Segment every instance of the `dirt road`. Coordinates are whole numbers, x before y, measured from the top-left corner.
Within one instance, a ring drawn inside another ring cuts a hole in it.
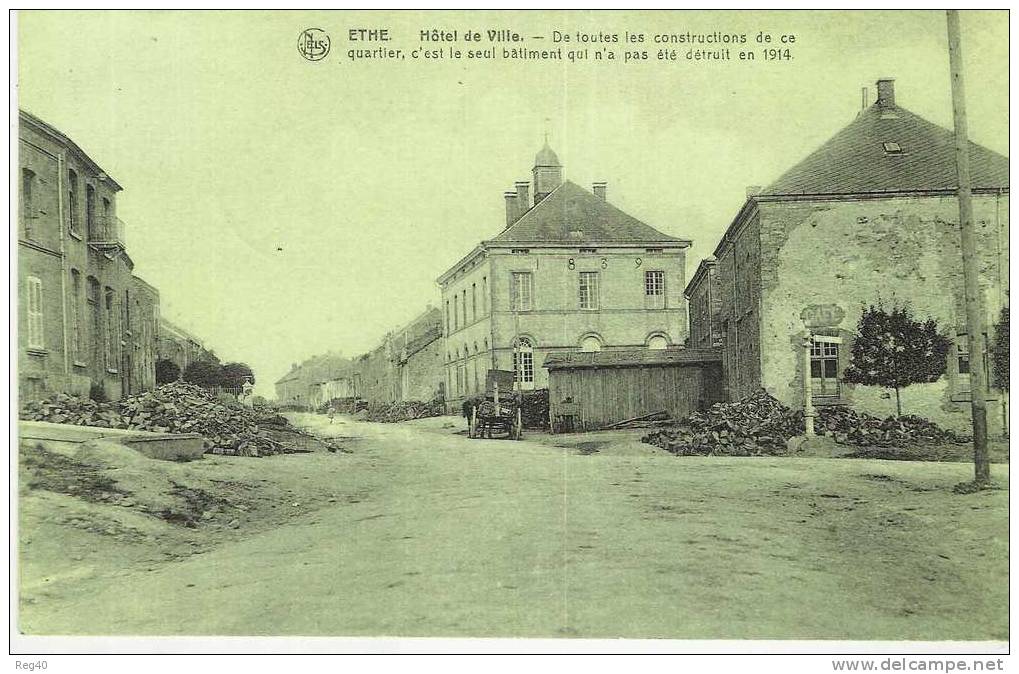
[[[115,579],[95,579],[38,607],[25,607],[19,628],[33,634],[175,634],[747,638],[939,639],[1007,639],[1007,490],[954,496],[950,486],[969,477],[968,465],[812,459],[737,459],[581,452],[529,442],[472,441],[435,425],[346,423],[334,425],[309,415],[302,419],[320,432],[354,436],[349,470],[334,473],[337,493],[356,494],[277,527],[164,566],[128,567]],[[994,466],[994,479],[1007,489],[1007,466]],[[316,470],[315,457],[307,456],[308,471]]]

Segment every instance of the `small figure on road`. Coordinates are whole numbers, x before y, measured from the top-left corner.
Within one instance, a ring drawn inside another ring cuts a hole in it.
[[[335,409],[331,406],[328,410],[328,415],[330,424],[332,424],[336,413]]]

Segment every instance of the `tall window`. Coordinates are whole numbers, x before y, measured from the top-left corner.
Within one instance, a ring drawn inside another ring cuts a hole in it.
[[[67,187],[68,193],[68,203],[67,218],[69,230],[77,235],[78,221],[78,178],[76,173],[72,170],[68,170],[68,183]]]
[[[511,280],[511,306],[514,311],[530,311],[532,307],[533,285],[531,272],[513,272]]]
[[[579,307],[582,309],[599,309],[599,276],[598,272],[579,272]]]
[[[488,296],[487,281],[487,275],[482,280],[482,315],[488,315],[488,309],[487,300]]]
[[[833,397],[839,395],[838,363],[839,347],[838,343],[823,341],[823,337],[815,336],[811,346],[811,383],[813,396],[822,397]]]
[[[477,290],[476,283],[472,283],[471,294],[471,298],[472,320],[477,320]]]
[[[44,329],[42,295],[42,282],[38,277],[28,276],[26,280],[27,331],[27,345],[29,349],[45,349],[44,338]]]
[[[449,300],[445,300],[445,329],[446,335],[450,335],[450,307]]]
[[[89,240],[95,240],[99,237],[99,233],[97,229],[96,218],[96,204],[95,200],[96,196],[94,187],[90,185],[86,185],[86,231]]]
[[[32,227],[35,216],[35,209],[33,199],[33,192],[35,176],[34,172],[24,167],[21,172],[21,205],[23,232],[26,239],[30,239],[33,235],[33,231]]]
[[[462,299],[461,303],[463,316],[463,324],[465,327],[468,323],[467,318],[467,298],[466,287],[462,292]]]
[[[125,289],[123,316],[123,329],[127,332],[131,332],[132,327],[131,318],[131,306],[129,289]]]
[[[650,309],[662,309],[665,305],[664,298],[665,300],[664,271],[646,271],[644,279],[645,295],[645,308]]]
[[[82,285],[80,272],[75,269],[71,269],[71,276],[72,286],[71,291],[72,295],[70,299],[72,334],[72,354],[74,362],[82,362],[84,358],[83,347],[83,332],[81,322]]]
[[[534,388],[533,345],[529,339],[525,338],[521,338],[518,342],[515,348],[513,357],[514,365],[515,378],[521,390],[530,390]]]
[[[119,338],[117,331],[115,309],[115,295],[112,288],[106,287],[104,292],[105,314],[105,357],[107,370],[116,371],[119,354]]]
[[[454,294],[453,301],[453,318],[454,322],[453,329],[455,332],[459,327],[459,294]]]
[[[92,352],[97,362],[99,362],[100,354],[98,347],[102,342],[101,326],[100,287],[98,280],[94,277],[90,276],[87,280],[87,301],[90,324],[89,342],[92,346]]]

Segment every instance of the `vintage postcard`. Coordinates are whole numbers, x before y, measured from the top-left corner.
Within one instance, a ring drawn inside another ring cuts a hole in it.
[[[12,254],[16,302],[12,391],[16,392],[14,640],[89,637],[387,637],[554,639],[584,651],[583,639],[669,639],[719,652],[736,642],[890,642],[987,654],[1008,650],[1009,82],[1008,11],[24,11],[12,13]],[[970,669],[995,669],[990,656],[969,658]]]

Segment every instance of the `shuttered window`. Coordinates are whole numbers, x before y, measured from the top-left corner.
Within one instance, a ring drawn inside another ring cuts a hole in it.
[[[27,335],[28,349],[45,349],[42,297],[42,282],[38,277],[30,276],[26,278],[27,329]]]

